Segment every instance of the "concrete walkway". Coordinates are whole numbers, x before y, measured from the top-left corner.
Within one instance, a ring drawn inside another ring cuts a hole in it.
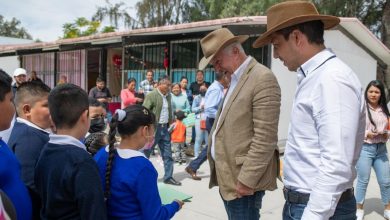
[[[209,166],[207,160],[201,167],[198,172],[199,176],[202,177],[202,181],[194,181],[184,170],[186,165],[181,165],[175,164],[174,171],[174,178],[177,180],[182,182],[182,186],[169,186],[179,191],[184,192],[193,196],[190,202],[185,203],[182,210],[181,210],[175,215],[173,219],[180,220],[221,220],[228,219],[221,199],[217,187],[210,189],[208,188],[209,178]],[[379,188],[375,174],[372,170],[371,178],[366,198],[365,207],[365,220],[378,220],[383,219],[383,207],[381,203]],[[282,187],[282,183],[278,180],[278,189],[271,192],[267,192],[263,200],[263,206],[261,210],[261,219],[272,220],[282,219],[282,214],[284,199],[281,191]],[[150,159],[158,171],[159,175],[160,181],[164,173],[161,159],[159,156],[155,156]]]

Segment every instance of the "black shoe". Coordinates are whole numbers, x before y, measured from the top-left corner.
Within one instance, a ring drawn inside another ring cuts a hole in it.
[[[181,184],[181,183],[177,181],[172,177],[171,177],[166,180],[164,180],[165,185],[166,184],[169,184],[177,186],[180,186]]]

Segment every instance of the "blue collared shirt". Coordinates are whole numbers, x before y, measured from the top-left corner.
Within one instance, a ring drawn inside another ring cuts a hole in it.
[[[220,82],[216,81],[214,81],[210,86],[207,91],[205,97],[205,113],[206,117],[211,118],[215,118],[220,104],[222,100],[224,95],[223,91],[224,87],[223,86]]]

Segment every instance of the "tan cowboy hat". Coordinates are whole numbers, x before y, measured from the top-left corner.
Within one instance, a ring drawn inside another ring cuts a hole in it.
[[[247,40],[249,36],[247,35],[243,35],[235,36],[226,28],[222,28],[214,31],[210,33],[203,38],[202,38],[200,42],[204,56],[199,63],[199,70],[203,70],[218,52],[223,48],[231,43],[237,41],[241,43],[242,43]]]
[[[273,6],[267,10],[267,31],[258,38],[252,45],[254,48],[258,48],[270,43],[271,39],[271,34],[279,30],[298,24],[310,21],[321,20],[324,24],[324,29],[329,29],[339,24],[340,20],[338,17],[325,15],[320,15],[315,7],[312,3],[303,1],[286,1]]]

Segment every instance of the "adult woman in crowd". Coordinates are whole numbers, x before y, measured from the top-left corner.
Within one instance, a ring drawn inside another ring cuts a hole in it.
[[[190,105],[186,95],[183,94],[179,83],[174,83],[176,84],[173,84],[171,89],[172,93],[172,110],[174,113],[180,110],[186,113],[190,113]]]
[[[183,95],[187,96],[187,98],[189,102],[190,106],[192,106],[193,97],[190,89],[188,89],[188,80],[186,76],[182,76],[180,80],[181,91]]]
[[[120,96],[121,98],[121,108],[123,109],[128,106],[136,104],[138,102],[142,102],[143,100],[143,99],[136,97],[136,93],[135,88],[136,82],[135,78],[129,78],[127,82],[127,88],[123,89]]]
[[[204,111],[205,94],[207,90],[207,86],[201,86],[200,89],[200,94],[196,96],[195,96],[192,107],[192,113],[193,111],[196,115],[195,125],[196,135],[194,149],[194,154],[195,158],[199,156],[200,146],[204,140],[206,147],[208,143],[208,133],[205,127],[206,114],[205,116]],[[204,122],[204,127],[201,126],[202,122],[203,120]]]
[[[389,136],[387,128],[388,128],[389,111],[386,104],[385,92],[383,84],[377,80],[373,80],[368,85],[365,91],[366,109],[366,122],[364,143],[356,166],[357,170],[356,200],[357,204],[357,219],[362,220],[364,215],[363,205],[368,184],[370,177],[371,167],[374,168],[380,188],[382,202],[385,207],[384,214],[384,219],[390,219],[390,173],[389,162],[387,154],[386,143]]]

